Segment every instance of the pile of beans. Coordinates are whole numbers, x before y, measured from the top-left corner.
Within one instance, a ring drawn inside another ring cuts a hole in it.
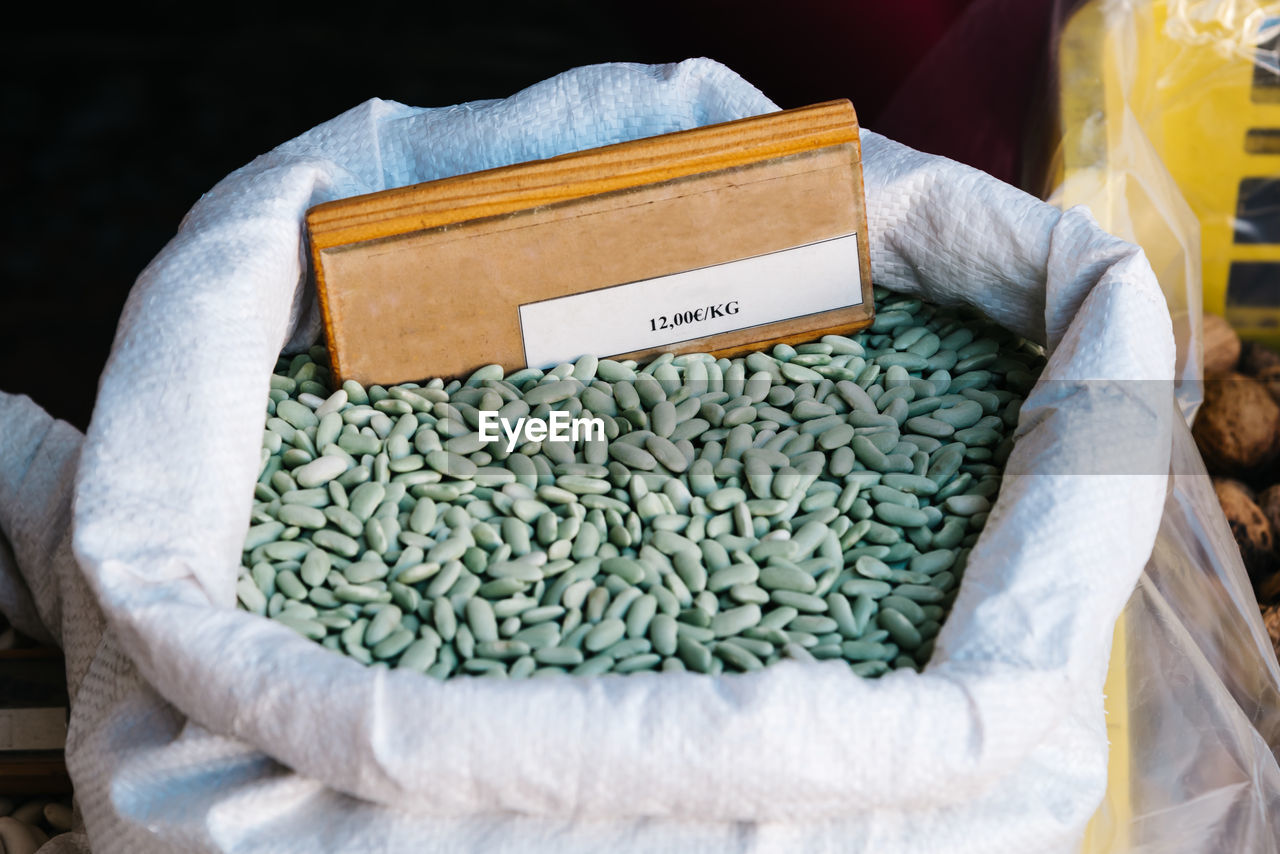
[[[436,677],[624,673],[650,670],[751,671],[786,657],[845,660],[862,677],[924,666],[1000,484],[1020,406],[1044,362],[1041,350],[982,319],[877,289],[878,314],[867,331],[725,360],[704,354],[664,355],[646,364],[585,357],[550,370],[483,368],[464,381],[331,389],[323,347],[281,361],[271,383],[262,460],[237,589],[240,605],[367,664],[413,669]],[[547,418],[553,409],[601,420],[605,435],[571,441],[482,442],[479,413]]]
[[[69,796],[60,795],[56,797],[40,797],[21,799],[20,803],[8,797],[0,796],[0,850],[7,854],[34,854],[55,836],[73,830],[73,812]],[[80,850],[80,844],[72,842],[65,847],[71,850]]]

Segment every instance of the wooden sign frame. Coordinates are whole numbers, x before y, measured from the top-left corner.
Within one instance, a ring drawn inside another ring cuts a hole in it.
[[[736,280],[739,271],[723,265],[778,254],[784,270],[793,250],[844,238],[851,266],[849,298],[797,316],[770,314],[765,321],[704,336],[692,323],[679,340],[594,355],[640,358],[663,352],[711,351],[725,354],[861,328],[870,322],[873,311],[857,119],[849,101],[835,101],[375,193],[315,206],[306,215],[316,282],[335,377],[370,384],[464,375],[487,363],[522,368],[529,350],[527,305],[704,270]],[[777,291],[759,295],[787,303],[804,294],[804,281],[777,281]],[[576,327],[541,332],[571,350]],[[634,323],[654,325],[666,306],[654,306],[653,318],[634,318]],[[679,317],[714,312],[700,304]],[[598,323],[623,323],[624,317],[600,316]],[[671,278],[666,293],[681,293]],[[578,319],[582,331],[596,320]]]

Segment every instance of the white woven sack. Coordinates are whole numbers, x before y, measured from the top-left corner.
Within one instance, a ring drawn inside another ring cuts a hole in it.
[[[1165,494],[1174,345],[1164,300],[1141,251],[1101,232],[1084,211],[1061,213],[975,170],[862,133],[873,274],[877,283],[943,303],[967,303],[1051,349],[1049,368],[1024,408],[1010,471],[926,672],[859,680],[840,663],[783,663],[749,675],[649,674],[588,679],[431,681],[416,674],[367,668],[235,607],[234,586],[258,463],[268,378],[281,347],[310,344],[317,329],[300,225],[308,206],[335,198],[770,111],[776,107],[729,70],[706,59],[663,66],[615,64],[576,69],[504,100],[425,110],[372,100],[259,158],[222,181],[191,210],[176,236],[140,276],[123,313],[83,451],[75,489],[74,552],[119,648],[155,692],[198,726],[147,756],[172,775],[190,761],[185,783],[205,792],[186,841],[199,850],[257,850],[262,840],[210,832],[214,814],[258,815],[249,794],[294,778],[275,765],[229,759],[236,738],[327,788],[408,811],[392,814],[305,784],[294,803],[277,789],[262,833],[315,845],[386,818],[398,845],[433,839],[443,851],[498,841],[520,851],[602,844],[730,850],[795,844],[800,831],[839,850],[1052,850],[1075,843],[1104,790],[1107,751],[1101,693],[1113,625],[1152,547]],[[128,737],[84,734],[78,746],[81,769],[137,767],[140,756],[111,755]],[[119,788],[110,813],[140,815]],[[146,802],[148,779],[135,773],[130,794]]]

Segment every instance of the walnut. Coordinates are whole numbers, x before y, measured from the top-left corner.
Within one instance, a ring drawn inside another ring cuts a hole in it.
[[[1275,534],[1269,521],[1263,512],[1238,482],[1222,478],[1213,478],[1214,489],[1238,545],[1247,570],[1255,582],[1261,582],[1275,570]]]
[[[1225,319],[1217,315],[1205,314],[1203,330],[1204,346],[1204,375],[1224,373],[1235,370],[1242,353],[1242,341]]]
[[[1242,349],[1237,370],[1243,374],[1256,377],[1268,368],[1280,367],[1280,354],[1254,341],[1247,341],[1242,344]]]
[[[1210,376],[1205,383],[1205,399],[1193,425],[1193,435],[1211,473],[1231,477],[1251,478],[1280,456],[1280,405],[1269,395],[1265,386],[1257,380],[1235,373]]]

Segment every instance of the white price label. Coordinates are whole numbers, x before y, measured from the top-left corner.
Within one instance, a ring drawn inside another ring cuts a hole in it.
[[[862,292],[856,232],[842,236],[712,266],[521,305],[519,311],[526,365],[544,369],[587,353],[603,356],[634,352],[862,304]]]

